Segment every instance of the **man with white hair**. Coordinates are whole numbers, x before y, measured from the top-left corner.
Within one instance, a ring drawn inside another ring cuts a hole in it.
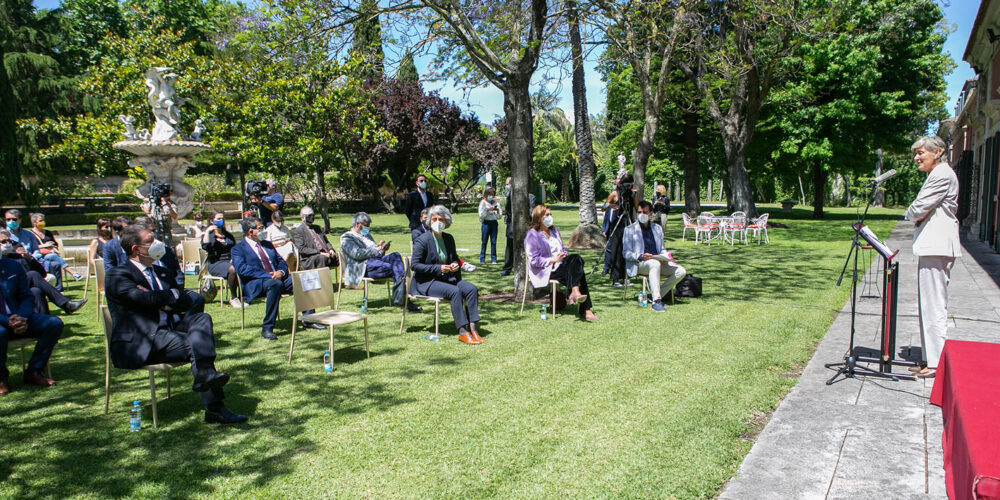
[[[339,265],[336,252],[318,225],[313,224],[315,217],[313,209],[307,205],[300,210],[302,223],[295,228],[292,234],[292,242],[299,251],[299,267],[306,270],[327,267],[335,267]]]
[[[392,243],[383,240],[376,243],[370,232],[372,220],[366,212],[359,212],[354,215],[351,229],[343,234],[340,239],[341,247],[344,257],[343,277],[345,286],[357,286],[364,277],[378,279],[391,277],[393,281],[393,304],[401,307],[404,303],[405,284],[403,280],[405,276],[405,269],[400,254],[396,252],[390,254],[386,253]],[[410,310],[421,310],[418,306],[410,304]]]

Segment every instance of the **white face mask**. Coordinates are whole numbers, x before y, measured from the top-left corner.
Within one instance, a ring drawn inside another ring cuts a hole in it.
[[[418,186],[421,189],[426,189],[427,187],[427,183],[424,181],[423,181],[419,183]]]
[[[641,224],[645,224],[649,222],[649,217],[648,215],[644,213],[640,213],[638,216],[638,220]]]
[[[14,248],[12,244],[8,242],[1,245],[0,246],[0,254],[4,255],[5,256],[14,253]]]
[[[154,240],[150,246],[148,252],[150,257],[154,260],[159,260],[165,255],[166,251],[166,247],[165,243],[159,240]]]
[[[544,226],[549,227],[553,227],[554,223],[552,216],[548,216],[544,217],[542,222]]]
[[[441,234],[445,228],[445,223],[442,221],[436,221],[432,223],[431,223],[430,227],[432,231],[436,234]]]

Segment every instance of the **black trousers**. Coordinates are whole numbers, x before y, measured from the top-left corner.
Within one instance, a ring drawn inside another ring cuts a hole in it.
[[[60,292],[46,281],[42,275],[36,271],[26,271],[31,291],[34,296],[35,312],[41,314],[49,314],[48,301],[51,301],[56,307],[63,308],[68,304],[69,300]]]
[[[471,322],[478,322],[480,318],[478,312],[478,290],[476,286],[463,280],[453,284],[435,280],[429,284],[426,295],[434,297],[440,297],[449,300],[452,314],[456,327],[460,328],[467,325]]]
[[[190,362],[192,374],[196,375],[199,369],[214,369],[214,362],[216,355],[214,344],[214,330],[211,316],[203,312],[189,312],[173,329],[161,328],[154,334],[152,350],[146,364]],[[225,395],[220,387],[199,393],[204,405],[221,402]]]
[[[550,274],[550,279],[558,281],[569,288],[579,286],[581,294],[587,295],[586,300],[581,303],[580,311],[583,312],[592,309],[592,302],[586,280],[586,275],[584,269],[584,262],[581,256],[577,254],[569,254],[568,256],[558,268]]]
[[[513,257],[514,239],[507,236],[504,254],[504,264],[502,270],[508,273],[512,272],[513,266]]]

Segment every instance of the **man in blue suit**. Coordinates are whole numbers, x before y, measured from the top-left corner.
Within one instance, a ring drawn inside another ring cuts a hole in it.
[[[26,337],[37,338],[37,343],[23,375],[24,383],[48,388],[56,383],[44,376],[42,371],[47,363],[54,347],[60,338],[63,328],[63,323],[58,317],[34,313],[34,297],[30,291],[27,277],[20,263],[8,258],[0,258],[0,396],[8,393],[7,349],[9,340]]]
[[[253,299],[262,295],[266,296],[265,313],[262,324],[262,337],[272,341],[277,338],[273,331],[277,317],[279,303],[282,293],[292,294],[293,289],[292,280],[286,263],[276,251],[271,242],[261,239],[265,228],[260,218],[248,215],[241,223],[245,238],[231,249],[232,262],[242,282],[244,301],[249,304]]]

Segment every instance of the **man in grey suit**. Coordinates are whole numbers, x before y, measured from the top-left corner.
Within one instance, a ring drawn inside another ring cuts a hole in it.
[[[299,252],[300,268],[305,270],[339,266],[336,252],[328,240],[325,234],[321,233],[319,226],[313,223],[315,215],[313,210],[308,206],[303,206],[299,213],[303,221],[293,231],[292,237],[293,243]]]
[[[906,210],[905,217],[914,223],[913,252],[918,258],[918,295],[923,361],[922,366],[914,368],[918,377],[925,378],[933,377],[947,336],[947,288],[955,258],[961,256],[961,247],[957,215],[959,184],[956,174],[943,157],[947,146],[939,137],[922,137],[911,146],[918,169],[928,175],[916,198]]]

